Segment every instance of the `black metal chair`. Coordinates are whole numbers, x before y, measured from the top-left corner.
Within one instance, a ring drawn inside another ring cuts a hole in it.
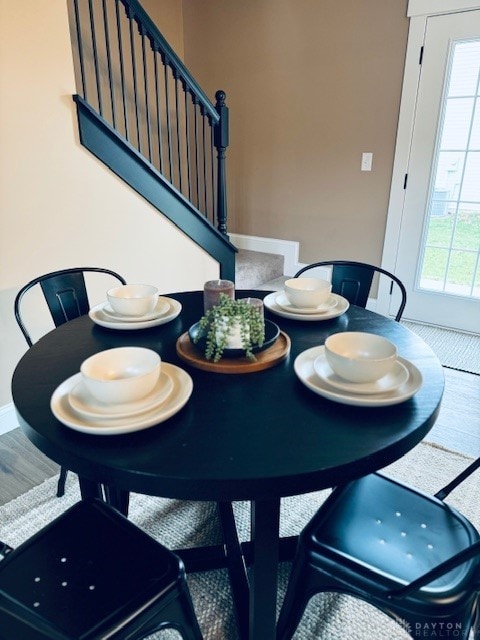
[[[455,630],[456,637],[467,638],[472,627],[477,634],[480,629],[478,614],[480,586],[480,535],[472,524],[456,510],[443,502],[444,498],[480,465],[479,458],[433,497],[379,474],[373,474],[335,489],[301,533],[286,594],[278,621],[277,640],[290,639],[298,625],[308,602],[313,595],[322,592],[339,592],[362,599],[398,621],[411,636],[416,638],[420,628],[422,637],[438,637],[439,628]]]
[[[122,284],[126,284],[125,279],[117,273],[108,269],[93,267],[76,267],[45,274],[35,278],[22,287],[15,298],[14,307],[15,317],[19,327],[23,334],[29,347],[31,347],[33,343],[21,313],[22,304],[25,294],[38,285],[43,293],[54,324],[57,327],[68,321],[88,313],[90,308],[84,274],[90,272],[105,274],[114,278]],[[56,495],[61,497],[64,493],[67,473],[67,469],[62,466]]]
[[[365,263],[342,260],[334,260],[332,261],[323,261],[310,264],[304,267],[297,272],[294,277],[298,277],[308,270],[318,267],[332,267],[332,292],[343,296],[352,304],[365,308],[367,303],[373,279],[376,273],[385,275],[390,279],[391,283],[390,291],[392,292],[394,283],[399,286],[401,297],[401,302],[394,320],[400,321],[406,304],[407,298],[406,290],[400,279],[393,274],[379,267]]]
[[[0,549],[0,639],[49,640],[141,639],[163,628],[174,628],[187,640],[203,640],[185,578],[185,571],[181,559],[99,499],[89,499],[76,504],[14,550],[5,547],[3,561]]]

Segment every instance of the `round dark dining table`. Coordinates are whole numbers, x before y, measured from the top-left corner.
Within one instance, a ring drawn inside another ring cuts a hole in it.
[[[180,316],[165,324],[147,329],[123,331],[99,327],[86,315],[58,327],[33,344],[17,365],[12,382],[13,399],[21,428],[34,445],[53,460],[78,474],[83,496],[100,483],[124,497],[129,491],[169,498],[218,502],[225,542],[220,552],[231,576],[240,637],[261,640],[275,639],[277,564],[283,553],[291,556],[293,545],[279,539],[280,498],[329,488],[383,468],[403,456],[425,437],[437,418],[444,386],[443,370],[435,354],[417,335],[393,320],[353,305],[338,318],[321,321],[305,321],[282,318],[265,309],[265,317],[276,323],[292,342],[289,355],[271,368],[250,373],[229,374],[206,371],[191,366],[177,356],[176,341],[203,315],[203,291],[164,294],[182,303]],[[78,372],[82,361],[98,351],[128,345],[148,347],[158,352],[164,362],[175,364],[188,372],[193,380],[193,392],[187,404],[174,416],[162,423],[133,433],[111,436],[91,435],[75,431],[55,419],[50,408],[51,395],[62,382]],[[346,330],[371,332],[385,336],[397,345],[399,355],[414,364],[422,374],[423,384],[413,397],[400,404],[382,407],[350,406],[329,400],[312,392],[297,378],[292,364],[302,351],[323,344],[329,334]],[[230,503],[241,500],[251,501],[251,541],[239,544]],[[221,566],[204,548],[183,553],[187,571]],[[239,290],[235,296],[264,298],[266,291]],[[244,565],[253,564],[247,580]]]

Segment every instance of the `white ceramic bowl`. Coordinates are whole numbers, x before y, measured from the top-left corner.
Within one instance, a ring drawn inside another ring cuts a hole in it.
[[[120,347],[102,351],[86,359],[81,365],[80,369],[83,381],[90,393],[98,400],[106,404],[113,404],[133,402],[141,399],[153,390],[159,378],[161,367],[161,358],[156,352],[150,349],[139,347]]]
[[[316,278],[304,278],[300,277],[287,280],[284,285],[285,294],[291,304],[299,308],[313,308],[318,307],[327,301],[331,291],[332,284],[327,280]]]
[[[365,383],[377,381],[391,371],[397,359],[397,349],[395,345],[385,338],[374,334],[362,332],[341,332],[329,336],[325,342],[325,357],[332,370],[338,375],[346,380],[356,383]]]
[[[114,311],[119,314],[132,317],[135,316],[144,316],[153,311],[158,301],[158,289],[154,286],[142,284],[130,284],[121,286],[115,287],[107,291],[107,297],[110,304]]]

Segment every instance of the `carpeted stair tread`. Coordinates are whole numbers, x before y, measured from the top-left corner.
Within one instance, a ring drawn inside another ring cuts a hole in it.
[[[235,284],[237,289],[242,289],[255,288],[260,285],[283,275],[284,265],[284,257],[280,255],[240,249],[237,254],[236,259],[236,277]]]

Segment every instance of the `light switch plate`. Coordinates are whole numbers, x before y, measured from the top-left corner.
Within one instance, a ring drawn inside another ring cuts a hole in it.
[[[361,169],[363,171],[371,171],[372,167],[373,153],[369,152],[364,152],[363,154],[362,152]]]

